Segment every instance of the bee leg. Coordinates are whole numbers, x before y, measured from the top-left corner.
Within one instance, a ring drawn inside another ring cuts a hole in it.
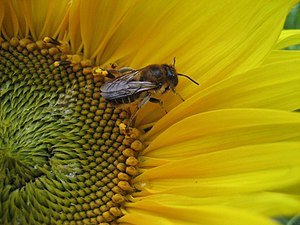
[[[111,79],[114,79],[115,78],[115,74],[114,76],[111,72],[107,72],[109,73],[105,76]]]
[[[173,93],[179,97],[182,101],[185,101],[179,93],[175,91],[176,90],[172,88]]]
[[[164,113],[168,113],[166,109],[164,108],[163,103],[161,100],[154,98],[150,98],[149,100],[150,102],[159,104],[161,108],[166,112]]]
[[[142,107],[144,105],[151,99],[151,95],[149,94],[147,95],[146,95],[144,99],[141,100],[135,109],[132,113],[130,118],[128,122],[128,126],[130,127],[133,121],[133,120],[137,114],[137,113]]]
[[[119,76],[121,76],[121,73],[117,70],[113,69],[109,69],[105,71],[107,72],[106,78],[107,76],[108,78],[113,79]]]

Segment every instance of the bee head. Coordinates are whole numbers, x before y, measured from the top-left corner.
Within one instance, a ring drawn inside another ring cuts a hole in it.
[[[170,65],[170,67],[173,67],[176,77],[177,81],[178,84],[178,80],[177,76],[182,76],[187,78],[191,81],[197,85],[198,85],[200,84],[188,76],[184,74],[182,74],[176,73],[175,68],[175,61],[176,63],[175,56],[173,60],[173,65]],[[177,84],[174,86],[175,87]]]
[[[178,79],[176,70],[174,66],[172,65],[163,64],[164,70],[165,68],[167,78],[170,86],[169,88],[173,89],[173,88],[177,86],[178,83]]]

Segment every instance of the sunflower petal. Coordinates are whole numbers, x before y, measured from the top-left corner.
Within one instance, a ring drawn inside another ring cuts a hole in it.
[[[135,1],[121,1],[117,2],[111,1],[75,1],[72,5],[69,21],[75,21],[75,23],[69,23],[69,28],[71,32],[73,42],[78,43],[78,40],[74,41],[75,35],[81,35],[84,48],[84,56],[91,58],[96,58],[99,63],[101,58],[102,63],[107,55],[111,56],[111,51],[115,50],[119,43],[115,41],[114,35],[121,35],[124,39],[128,32],[118,32],[118,29],[123,20],[127,17],[128,8],[134,7]],[[129,33],[131,27],[127,27]],[[135,26],[132,23],[131,26]]]
[[[162,133],[158,132],[153,134],[150,130],[152,135],[147,136],[147,133],[145,136],[146,141],[152,141],[151,143],[144,152],[148,154],[155,149],[161,149],[162,147],[166,147],[183,142],[203,137],[203,141],[211,135],[218,137],[218,132],[220,135],[220,139],[212,138],[212,141],[198,143],[203,152],[206,148],[210,149],[206,143],[213,142],[212,146],[220,144],[225,148],[230,142],[235,143],[235,137],[239,137],[239,141],[236,145],[232,144],[228,147],[233,147],[243,145],[249,143],[256,144],[275,141],[278,140],[299,140],[300,125],[299,127],[300,119],[298,113],[293,113],[273,110],[259,109],[226,109],[207,112],[190,117],[176,123]],[[173,138],[169,138],[171,133]],[[243,134],[246,138],[241,138]],[[239,131],[241,135],[238,135]]]
[[[286,61],[295,61],[299,60],[300,56],[300,51],[292,50],[294,51],[288,50],[274,50],[270,52],[270,53],[263,63],[264,64],[269,64],[280,63]]]
[[[1,5],[0,23],[1,27],[1,32],[4,37],[8,39],[11,37],[15,36],[18,34],[19,30],[19,25],[18,20],[16,14],[16,12],[14,8],[9,1],[3,1]]]
[[[34,39],[38,39],[42,38],[46,36],[55,37],[59,35],[61,39],[65,34],[64,32],[66,28],[66,21],[69,9],[69,5],[68,1],[62,1],[56,0],[44,1],[34,0],[29,4],[24,4],[25,9],[28,14],[27,19],[28,17],[28,22],[30,29],[30,31]]]
[[[195,196],[210,196],[268,190],[272,189],[285,188],[300,183],[300,179],[299,175],[300,171],[300,156],[299,154],[300,142],[285,142],[269,144],[253,145],[224,150],[212,153],[203,154],[185,159],[171,162],[153,168],[149,168],[136,178],[135,182],[145,186],[150,182],[152,186],[148,189],[156,192],[173,193],[190,195]],[[144,158],[149,162],[145,165],[151,165],[151,158]],[[143,162],[140,167],[144,167]],[[188,190],[193,190],[193,192],[187,191]]]
[[[224,1],[212,2],[207,0],[200,3],[192,1],[164,2],[153,2],[145,7],[145,2],[141,1],[120,2],[116,3],[108,1],[101,2],[83,1],[80,8],[80,27],[86,57],[97,57],[97,62],[101,64],[119,60],[135,68],[150,63],[171,62],[174,56],[181,57],[178,61],[180,70],[202,79],[201,83],[211,84],[235,72],[245,71],[258,65],[274,45],[282,27],[285,17],[293,1],[271,1],[267,4],[263,1],[259,2],[247,1],[232,1],[224,3]],[[111,7],[115,10],[106,10]]]
[[[135,199],[136,201],[149,200],[164,204],[168,204],[176,206],[192,206],[215,205],[224,205],[232,207],[237,208],[248,210],[257,213],[262,213],[269,216],[275,217],[279,215],[284,216],[284,215],[288,216],[293,215],[299,213],[300,202],[298,197],[292,195],[273,192],[260,192],[256,193],[248,193],[245,195],[239,194],[235,195],[235,194],[227,196],[219,196],[202,198],[198,198],[179,195],[163,194],[157,194],[139,197]]]
[[[123,222],[127,224],[133,224],[140,225],[138,224],[149,225],[155,224],[166,225],[180,224],[185,225],[218,225],[216,224],[244,225],[246,220],[248,224],[273,225],[278,224],[263,217],[256,214],[252,214],[248,212],[227,207],[215,206],[201,206],[189,207],[177,206],[166,204],[160,204],[154,201],[149,201],[145,200],[130,204],[127,208],[129,213],[121,218],[119,222]]]
[[[150,191],[159,192],[207,196],[264,190],[287,187],[295,184],[299,184],[300,180],[299,174],[300,170],[299,164],[300,132],[299,127],[300,119],[298,114],[282,111],[251,109],[234,109],[208,112],[187,118],[175,124],[155,138],[146,150],[140,164],[140,168],[148,168],[134,181],[146,187],[150,181],[151,185]],[[167,137],[172,133],[172,139]]]
[[[176,56],[180,57],[178,61],[179,68],[195,78],[199,77],[202,85],[214,83],[232,73],[243,71],[256,66],[271,48],[276,41],[287,13],[290,7],[287,1],[268,2],[268,5],[264,2],[242,1],[220,2],[202,1],[201,3],[188,1],[184,3],[180,2],[180,7],[174,4],[173,6],[160,4],[157,8],[156,12],[152,16],[155,22],[147,28],[148,34],[145,38],[142,52],[140,48],[133,61],[132,65],[141,65],[147,61],[152,62],[159,62],[163,60],[169,60]],[[158,48],[161,54],[145,54],[145,52],[151,52]],[[153,41],[153,34],[155,34],[155,41]],[[159,22],[159,26],[155,25]]]
[[[300,44],[300,31],[298,30],[283,30],[279,38],[275,47],[275,49],[282,49],[291,46],[295,45]]]
[[[69,17],[69,21],[71,21],[73,22],[68,24],[69,31],[69,35],[71,46],[72,49],[74,53],[80,53],[82,50],[83,45],[82,40],[82,38],[80,32],[80,1],[73,1],[73,2],[70,8]]]
[[[0,7],[0,27],[3,27],[4,23],[3,25],[3,20],[5,15],[4,12],[5,12],[4,9],[4,4],[3,7]]]
[[[5,15],[3,23],[4,25],[1,31],[6,38],[8,39],[12,37],[18,36],[26,37],[30,34],[34,40],[40,39],[46,36],[63,38],[65,34],[68,10],[69,5],[68,1],[63,1],[55,0],[45,1],[33,0],[29,1],[23,0],[21,1],[4,1],[4,11],[9,12]]]

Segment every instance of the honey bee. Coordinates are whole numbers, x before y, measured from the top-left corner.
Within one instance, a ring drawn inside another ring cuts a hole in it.
[[[171,90],[177,95],[184,101],[184,99],[174,90],[178,83],[178,76],[182,76],[187,78],[197,85],[200,85],[198,83],[188,76],[184,74],[177,73],[175,67],[175,57],[173,65],[163,64],[155,64],[149,65],[143,68],[135,70],[130,68],[122,68],[117,72],[120,76],[114,78],[104,83],[101,87],[101,94],[105,100],[113,104],[118,105],[132,103],[136,101],[138,102],[137,106],[131,115],[128,126],[130,126],[137,113],[139,109],[143,106],[149,101],[155,103],[159,103],[162,107],[162,101],[156,98],[152,97],[154,95],[163,94]],[[114,77],[113,73],[107,72]]]

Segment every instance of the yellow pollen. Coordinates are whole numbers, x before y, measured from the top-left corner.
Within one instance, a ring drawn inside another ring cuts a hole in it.
[[[99,67],[95,67],[92,72],[94,76],[104,76],[108,75],[108,71]]]

